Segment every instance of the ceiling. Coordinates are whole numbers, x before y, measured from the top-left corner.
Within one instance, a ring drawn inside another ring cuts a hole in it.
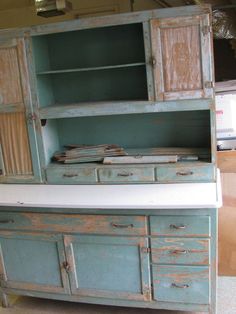
[[[200,3],[204,2],[209,3],[210,3],[214,6],[236,5],[236,0],[205,0],[207,1],[201,0],[151,0],[155,2],[156,2],[157,6],[160,7],[169,7],[186,5]],[[0,10],[8,10],[12,9],[25,7],[30,6],[34,4],[34,0],[0,0]],[[82,0],[73,0],[72,2],[80,1]],[[134,2],[137,0],[126,0],[129,1]],[[99,4],[99,0],[97,1]]]

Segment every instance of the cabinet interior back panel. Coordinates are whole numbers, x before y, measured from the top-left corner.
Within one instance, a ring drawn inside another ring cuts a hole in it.
[[[126,148],[164,147],[210,147],[210,116],[209,111],[187,111],[185,112],[159,113],[157,114],[140,114],[93,117],[61,119],[57,120],[57,127],[60,146],[68,144],[88,144],[92,145],[99,144],[118,144]]]
[[[110,70],[94,71],[64,74],[53,75],[52,79],[55,101],[56,104],[63,104],[77,102],[84,102],[116,100],[143,100],[147,99],[146,75],[146,71],[145,67],[134,67],[130,68],[114,69]]]
[[[37,76],[37,82],[39,101],[41,107],[46,106],[71,103],[82,102],[124,100],[144,100],[148,99],[144,44],[142,24],[133,24],[76,31],[33,37],[33,44],[34,58]]]
[[[170,92],[173,91],[177,91],[201,89],[202,88],[201,73],[201,63],[200,40],[199,26],[197,24],[192,26],[181,27],[173,28],[165,28],[161,30],[162,54],[163,63],[164,69],[164,78],[165,90]]]
[[[89,67],[93,67],[113,65],[141,62],[145,60],[144,46],[142,24],[133,24],[84,30],[74,31],[34,37],[33,42],[36,70],[38,72],[49,70],[58,70]]]

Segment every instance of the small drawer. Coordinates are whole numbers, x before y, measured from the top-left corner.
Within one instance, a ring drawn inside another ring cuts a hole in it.
[[[152,263],[163,264],[172,264],[195,265],[209,265],[210,240],[208,239],[169,238],[151,238],[151,249]]]
[[[98,170],[99,178],[100,182],[112,182],[116,183],[135,182],[154,182],[155,180],[154,172],[154,168],[146,167],[139,168],[137,167],[118,167],[116,168],[102,168]]]
[[[151,216],[150,219],[151,235],[160,236],[178,236],[199,237],[197,236],[204,237],[210,237],[210,216]]]
[[[202,266],[168,266],[152,266],[153,274],[153,281],[154,299],[157,301],[167,302],[171,302],[201,304],[209,304],[210,302],[209,280],[210,278],[209,268]]]
[[[215,179],[215,171],[213,166],[211,165],[201,165],[195,166],[193,165],[189,166],[185,165],[181,166],[177,164],[173,164],[175,165],[168,165],[165,167],[156,167],[155,172],[156,170],[156,178],[157,182],[163,183],[176,182],[205,182],[214,181]]]
[[[0,230],[21,230],[44,231],[72,233],[95,234],[104,234],[127,235],[147,235],[147,228],[146,217],[142,216],[122,216],[100,215],[89,215],[67,214],[21,213],[0,213]]]
[[[85,183],[83,184],[90,183],[96,183],[97,179],[96,173],[96,169],[91,167],[92,168],[79,168],[78,165],[71,165],[63,166],[59,165],[57,166],[53,166],[46,169],[47,182],[53,184],[72,184]]]

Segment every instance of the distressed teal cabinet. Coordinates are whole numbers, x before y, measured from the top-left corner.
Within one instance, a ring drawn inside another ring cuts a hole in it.
[[[198,311],[216,314],[216,272],[217,207],[220,203],[215,156],[215,116],[212,62],[213,58],[212,50],[211,11],[209,5],[202,5],[82,19],[15,30],[0,30],[0,182],[15,185],[0,185],[0,293],[3,305],[8,306],[8,294],[26,295],[79,302],[175,310]],[[55,162],[54,154],[71,144],[86,145],[114,144],[123,148],[127,154],[138,158],[142,156],[164,156],[175,159],[172,163],[143,163],[103,164],[103,162],[65,163]]]

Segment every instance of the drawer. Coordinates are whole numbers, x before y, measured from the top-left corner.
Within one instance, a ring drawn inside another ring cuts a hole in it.
[[[63,233],[73,233],[96,234],[132,235],[147,235],[147,228],[146,217],[142,216],[123,216],[101,215],[89,215],[67,214],[19,213],[2,213],[0,215],[0,230],[21,230],[44,231],[49,231]]]
[[[148,167],[144,167],[140,168],[136,167],[118,167],[114,168],[102,168],[98,170],[99,178],[100,182],[112,182],[116,183],[135,182],[154,182],[155,180],[154,172],[154,168]]]
[[[202,266],[168,266],[152,266],[153,274],[153,281],[154,299],[158,301],[169,302],[191,303],[196,304],[209,304],[210,302],[209,280],[210,278],[209,268]]]
[[[53,166],[46,169],[47,182],[53,184],[65,184],[92,183],[96,183],[97,179],[96,170],[95,168],[79,168],[78,165],[69,165],[65,166],[59,165],[57,166]]]
[[[199,237],[197,236],[206,237],[210,236],[210,216],[151,216],[150,219],[151,235],[155,235],[160,236],[160,235],[167,236],[180,236]]]
[[[152,263],[165,264],[202,265],[209,265],[210,240],[206,239],[172,238],[151,238],[151,249]]]
[[[174,182],[204,182],[215,181],[215,171],[213,166],[211,165],[198,165],[196,166],[192,165],[190,166],[186,165],[180,166],[179,164],[176,164],[172,165],[168,165],[165,167],[156,167],[155,171],[156,173],[156,178],[157,182],[163,183]]]

